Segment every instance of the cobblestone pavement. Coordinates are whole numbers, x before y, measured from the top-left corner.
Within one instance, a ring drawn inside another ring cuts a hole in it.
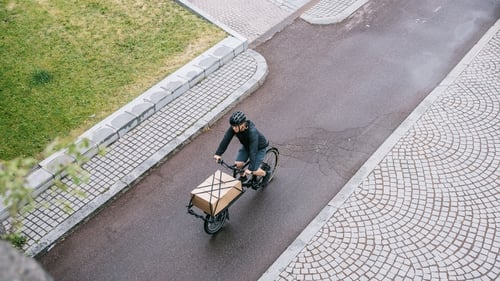
[[[369,160],[311,224],[268,270],[260,280],[500,280],[500,46],[500,21],[498,21],[482,39],[436,89],[422,103]]]
[[[215,18],[246,38],[251,42],[267,31],[271,27],[276,25],[287,17],[289,12],[277,6],[266,0],[244,1],[246,0],[213,0],[209,1],[201,0],[188,0],[188,1]],[[255,22],[254,18],[259,18],[259,20]]]

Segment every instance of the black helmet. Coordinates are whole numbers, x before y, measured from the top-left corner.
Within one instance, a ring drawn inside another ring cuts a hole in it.
[[[231,125],[232,126],[236,126],[241,124],[245,122],[246,121],[246,117],[244,113],[240,111],[236,111],[238,112],[234,112],[231,116],[229,122]]]

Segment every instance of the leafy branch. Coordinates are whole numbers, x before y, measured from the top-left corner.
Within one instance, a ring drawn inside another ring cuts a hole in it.
[[[2,233],[1,231],[3,227],[0,222],[0,230],[1,238],[10,241],[15,247],[20,248],[26,243],[26,238],[22,236],[21,231],[24,221],[24,215],[38,207],[48,207],[47,203],[37,203],[35,200],[34,189],[28,183],[27,179],[30,174],[36,168],[37,160],[33,158],[17,158],[12,160],[6,161],[0,160],[0,198],[10,217],[10,228]],[[72,144],[65,149],[65,153],[75,160],[69,163],[59,164],[57,177],[53,180],[53,186],[56,191],[61,191],[79,197],[85,197],[87,193],[78,187],[78,186],[89,181],[89,174],[80,166],[88,160],[82,152],[86,150],[90,144],[89,140],[85,139],[77,144]],[[70,203],[65,200],[58,200],[57,204],[61,206],[67,213],[72,211]],[[64,176],[77,186],[72,188],[61,181]],[[54,150],[54,146],[49,146],[43,154],[47,154]],[[99,154],[103,154],[105,150],[99,149]]]

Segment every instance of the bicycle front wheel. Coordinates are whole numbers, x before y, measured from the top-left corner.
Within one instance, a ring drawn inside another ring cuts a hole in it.
[[[226,207],[226,209],[222,211],[214,217],[211,216],[207,214],[207,215],[204,222],[204,229],[206,233],[210,234],[214,234],[220,231],[224,225],[227,217],[228,215],[228,210]]]
[[[270,182],[274,177],[276,173],[278,168],[279,158],[279,152],[277,148],[273,147],[267,149],[265,157],[263,163],[267,164],[269,166],[269,170],[265,172],[270,173],[270,176],[268,182]]]

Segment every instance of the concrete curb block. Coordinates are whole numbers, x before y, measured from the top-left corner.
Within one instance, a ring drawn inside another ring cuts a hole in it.
[[[50,232],[38,243],[27,249],[26,252],[29,256],[36,256],[47,252],[61,239],[71,232],[75,227],[89,219],[94,214],[98,212],[108,202],[113,200],[120,194],[126,191],[147,174],[152,169],[168,159],[168,157],[183,147],[202,132],[204,128],[210,126],[223,116],[228,110],[236,105],[240,100],[249,95],[261,85],[262,85],[268,73],[267,63],[263,57],[255,51],[247,50],[247,53],[254,57],[257,63],[257,70],[252,78],[250,79],[236,91],[227,99],[209,112],[201,119],[196,121],[193,125],[176,138],[146,160],[126,176],[122,178],[117,182],[106,192],[87,204]]]
[[[351,15],[358,9],[368,2],[368,0],[358,0],[341,13],[335,16],[319,17],[312,14],[307,13],[307,12],[302,15],[301,18],[302,19],[311,24],[322,25],[333,24],[340,23]]]
[[[95,156],[100,148],[108,146],[116,141],[150,116],[187,91],[197,83],[246,50],[248,46],[246,39],[242,40],[232,37],[226,37],[214,46],[156,84],[139,96],[79,136],[75,142],[76,144],[81,143],[85,140],[89,140],[89,147],[81,148],[79,152],[89,159]],[[64,149],[53,154],[39,163],[37,167],[28,175],[28,184],[34,191],[35,196],[40,194],[53,184],[54,180],[65,176],[60,172],[65,165],[76,162],[75,158],[69,155],[68,151]],[[7,219],[9,215],[4,206],[0,202],[0,221]],[[45,175],[48,171],[50,176]]]
[[[425,113],[439,97],[441,97],[448,87],[453,84],[460,75],[482,49],[500,28],[500,20],[498,20],[473,47],[442,81],[412,112],[363,165],[349,181],[344,186],[340,191],[300,234],[269,268],[264,273],[258,281],[263,281],[276,280],[280,274],[290,263],[307,245],[336,212],[362,183],[365,178],[369,175],[391,150],[394,146]]]

